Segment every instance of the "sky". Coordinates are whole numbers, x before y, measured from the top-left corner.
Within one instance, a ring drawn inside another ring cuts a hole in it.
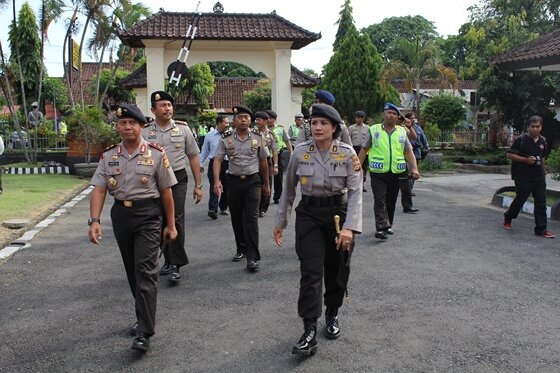
[[[300,50],[293,50],[292,55],[292,64],[301,70],[309,68],[319,73],[332,56],[332,46],[337,30],[336,22],[344,0],[284,0],[280,1],[252,0],[221,0],[225,13],[269,13],[275,10],[278,15],[303,28],[316,33],[321,33],[322,38]],[[477,0],[392,0],[387,2],[374,0],[352,0],[354,21],[358,29],[380,22],[385,18],[412,15],[421,15],[435,24],[438,33],[444,36],[457,34],[459,27],[468,20],[468,8],[477,3]],[[46,65],[49,76],[63,76],[62,60],[62,49],[65,32],[64,21],[60,22],[49,29],[49,41],[45,49]],[[8,35],[8,25],[12,16],[12,2],[0,12],[0,38],[5,52],[9,52]],[[164,11],[191,12],[197,8],[198,0],[184,0],[182,1],[166,1],[164,7]],[[216,1],[201,0],[198,10],[202,12],[211,12]],[[158,11],[163,1],[143,0],[143,4],[154,12]],[[32,8],[38,13],[41,0],[27,0]],[[24,2],[16,0],[16,9],[19,10]],[[82,61],[93,61],[85,53]],[[196,49],[196,39],[191,49]]]

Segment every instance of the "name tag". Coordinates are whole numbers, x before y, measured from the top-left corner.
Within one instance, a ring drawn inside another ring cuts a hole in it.
[[[111,161],[107,164],[110,166],[117,166],[119,165],[119,161]]]

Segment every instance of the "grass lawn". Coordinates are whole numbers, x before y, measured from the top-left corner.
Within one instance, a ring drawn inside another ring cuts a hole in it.
[[[3,174],[2,177],[3,188],[4,192],[0,196],[0,222],[9,219],[24,218],[33,220],[37,220],[44,217],[53,211],[59,205],[88,185],[88,181],[74,176],[66,175],[17,175]],[[19,231],[9,230],[0,226],[0,246],[7,239],[12,239],[13,234],[17,234]]]

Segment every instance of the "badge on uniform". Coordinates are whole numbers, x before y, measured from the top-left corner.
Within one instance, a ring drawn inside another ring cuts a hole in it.
[[[118,160],[118,156],[119,158],[118,154],[115,154],[111,157],[113,158],[111,159],[115,161]]]
[[[182,146],[178,143],[175,145],[176,149],[178,149]]]
[[[142,185],[143,184],[147,184],[149,180],[148,177],[145,176],[141,178]]]
[[[309,153],[305,153],[303,156],[304,161],[305,160],[309,160],[310,159],[310,155]]]
[[[119,161],[111,161],[107,163],[109,164],[107,165],[112,166],[117,166],[119,165]]]
[[[155,131],[150,131],[148,134],[148,139],[155,139],[157,138],[156,133]]]
[[[331,153],[331,158],[336,161],[342,161],[346,159],[347,155],[348,154],[342,153]]]
[[[353,155],[352,158],[352,162],[353,170],[357,172],[358,171],[360,171],[361,167],[359,159],[357,155]]]
[[[113,177],[111,177],[108,181],[109,186],[113,187],[114,188],[117,184],[117,180]]]
[[[255,139],[253,139],[251,144],[252,148],[257,148],[258,146],[258,141]]]
[[[303,185],[307,185],[308,183],[308,177],[306,176],[302,176],[300,179],[301,184]]]

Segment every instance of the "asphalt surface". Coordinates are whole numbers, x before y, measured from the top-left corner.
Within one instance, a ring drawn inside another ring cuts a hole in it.
[[[559,296],[560,268],[559,238],[551,240],[532,235],[533,217],[525,215],[514,221],[512,231],[502,229],[503,210],[489,204],[496,188],[512,184],[507,175],[471,175],[425,177],[416,184],[415,206],[421,209],[417,215],[403,214],[399,202],[394,227],[395,235],[385,242],[374,239],[373,199],[369,179],[364,199],[364,233],[358,237],[349,284],[349,296],[339,314],[343,336],[331,342],[321,334],[324,321],[321,317],[318,354],[304,359],[291,356],[291,349],[303,331],[297,312],[299,265],[294,250],[293,215],[282,248],[274,245],[271,232],[276,205],[272,205],[267,216],[260,219],[261,269],[256,275],[245,272],[245,262],[231,263],[235,243],[229,217],[220,216],[216,222],[207,217],[207,194],[200,206],[187,202],[187,241],[191,264],[181,270],[184,278],[179,286],[171,287],[161,277],[156,330],[149,353],[141,354],[130,349],[132,340],[127,331],[134,321],[134,306],[108,217],[112,198],[108,197],[102,216],[104,234],[101,246],[90,245],[87,238],[88,197],[33,238],[31,247],[19,251],[0,268],[0,372],[104,372],[108,371],[163,372],[310,372],[343,371],[556,372],[560,370],[560,300]],[[549,229],[560,233],[560,223],[549,221]]]

